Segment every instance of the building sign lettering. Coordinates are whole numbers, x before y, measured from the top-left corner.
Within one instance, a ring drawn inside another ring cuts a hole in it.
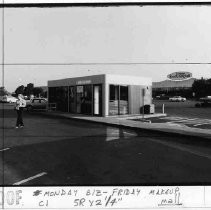
[[[81,81],[77,81],[76,84],[79,85],[91,84],[91,80],[79,80]]]
[[[188,72],[175,72],[170,74],[166,77],[169,78],[170,80],[179,81],[186,80],[192,78],[192,73]]]

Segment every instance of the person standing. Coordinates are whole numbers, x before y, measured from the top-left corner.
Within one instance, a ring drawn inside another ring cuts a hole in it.
[[[20,128],[24,127],[23,119],[22,114],[23,116],[23,109],[26,105],[26,101],[24,99],[22,94],[18,94],[18,100],[17,100],[15,105],[15,109],[17,112],[17,117],[16,128]]]

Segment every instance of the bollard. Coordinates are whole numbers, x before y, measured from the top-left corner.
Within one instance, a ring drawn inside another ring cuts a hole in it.
[[[164,115],[165,111],[165,104],[163,104],[162,107],[162,112]]]

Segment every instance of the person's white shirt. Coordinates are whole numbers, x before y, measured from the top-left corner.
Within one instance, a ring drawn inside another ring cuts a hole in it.
[[[18,111],[20,107],[24,107],[22,108],[26,107],[26,102],[23,98],[21,94],[18,95],[18,100],[16,102],[16,108]]]
[[[20,107],[26,107],[26,101],[24,99],[20,99]]]

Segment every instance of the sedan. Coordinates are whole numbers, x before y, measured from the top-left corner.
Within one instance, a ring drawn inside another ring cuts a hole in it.
[[[186,98],[179,96],[173,96],[175,97],[171,97],[170,96],[169,101],[174,102],[182,102],[186,101]]]

